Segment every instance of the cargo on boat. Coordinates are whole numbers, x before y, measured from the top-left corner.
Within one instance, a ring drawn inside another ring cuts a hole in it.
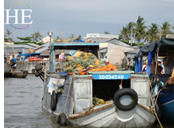
[[[57,116],[57,123],[60,123],[60,125],[65,125],[69,123],[76,127],[143,127],[151,127],[156,119],[154,112],[155,110],[151,109],[152,104],[152,100],[150,90],[150,86],[151,84],[148,75],[143,73],[137,74],[133,71],[118,71],[111,63],[104,65],[97,65],[100,67],[96,68],[94,64],[89,66],[84,62],[81,63],[88,69],[79,70],[71,70],[76,68],[75,63],[72,63],[71,67],[65,62],[69,60],[61,60],[57,62],[61,64],[56,64],[55,56],[54,52],[59,49],[78,50],[94,54],[98,58],[100,59],[99,47],[99,43],[69,43],[57,44],[55,43],[50,45],[50,54],[49,69],[43,72],[41,65],[36,66],[36,76],[40,76],[44,83],[44,92],[42,100],[42,109],[48,112]],[[62,68],[66,65],[69,68]],[[95,65],[98,61],[96,59]],[[62,72],[66,70],[68,72]]]
[[[16,71],[25,70],[29,72],[27,73],[35,73],[35,66],[39,64],[41,64],[43,67],[44,68],[48,67],[49,68],[48,60],[44,60],[40,58],[40,53],[29,53],[27,54],[21,54],[17,55],[19,56],[18,60],[20,60],[16,62]]]

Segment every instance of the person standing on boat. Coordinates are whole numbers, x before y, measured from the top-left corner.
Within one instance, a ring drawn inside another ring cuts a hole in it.
[[[64,58],[64,53],[61,53],[59,56],[59,60],[61,60],[57,63],[60,64],[61,64],[61,62]]]
[[[62,53],[59,55],[59,59],[62,60],[64,59],[64,53]]]
[[[157,74],[159,75],[163,75],[164,71],[164,65],[163,67],[162,62],[159,58],[157,61]],[[156,66],[156,62],[155,61],[152,65],[153,71],[155,71],[155,67],[156,67],[155,64]]]
[[[146,71],[148,65],[148,61],[146,60],[143,66],[142,70],[143,72]]]
[[[15,59],[14,54],[13,56],[11,66],[11,67],[15,68],[16,66],[16,57]]]
[[[164,64],[163,64],[165,67],[165,74],[171,74],[172,70],[174,66],[174,52],[173,51],[169,51],[169,55],[168,53],[166,57],[164,60]]]
[[[159,67],[157,67],[161,69],[158,70],[161,70],[162,69],[161,74],[165,74],[165,68],[163,64],[162,60],[158,59],[157,63],[158,61],[157,65],[158,64]],[[161,67],[162,67],[163,68],[161,68]]]

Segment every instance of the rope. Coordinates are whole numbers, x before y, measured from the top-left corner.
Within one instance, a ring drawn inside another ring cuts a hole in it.
[[[150,109],[155,116],[161,128],[163,128],[162,124],[161,123],[155,110],[154,107],[155,103],[153,106],[149,106],[150,108]],[[152,96],[151,98],[152,103],[153,101]]]
[[[155,116],[156,117],[161,128],[163,128],[162,124],[161,123],[155,110],[153,106],[152,109],[152,110]]]
[[[74,77],[71,79],[71,80],[68,91],[65,103],[63,113],[65,113],[65,109],[67,104],[68,97],[71,86],[72,82],[72,80]]]
[[[155,95],[157,96],[154,104],[153,107],[153,109],[155,105],[156,105],[158,97],[159,97],[160,92],[164,89],[167,84],[169,80],[170,79],[168,79],[161,89],[159,91],[157,95]],[[155,96],[154,96],[154,97],[155,97]]]
[[[157,96],[155,100],[155,102],[153,106],[151,107],[150,107],[158,122],[161,128],[163,128],[163,127],[159,119],[154,107],[155,107],[156,104],[160,93],[165,87],[167,84],[169,80],[169,78],[160,90],[156,96]],[[154,95],[154,97],[155,97],[155,96]]]

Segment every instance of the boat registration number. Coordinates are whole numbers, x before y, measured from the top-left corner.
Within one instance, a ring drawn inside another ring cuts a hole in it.
[[[94,74],[91,76],[95,79],[101,80],[99,79],[103,80],[104,79],[110,79],[108,80],[113,79],[128,79],[130,76],[130,74]]]

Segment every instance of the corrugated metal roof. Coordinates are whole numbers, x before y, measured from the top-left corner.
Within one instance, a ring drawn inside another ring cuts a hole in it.
[[[127,56],[127,58],[134,58],[138,53],[140,49],[137,49],[133,50],[124,52]]]
[[[100,48],[100,52],[103,53],[104,52],[108,52],[108,47],[103,47],[105,48]]]
[[[35,49],[35,47],[29,45],[23,44],[14,44],[12,45],[4,45],[4,47],[15,48],[28,48],[29,49],[30,48]]]
[[[126,53],[129,54],[127,53],[132,54],[138,54],[138,53],[140,49],[137,49],[133,50],[124,52]]]
[[[86,38],[88,39],[84,39],[86,40],[84,41],[91,40],[91,42],[101,43],[105,43],[109,40],[111,40],[111,38]]]
[[[33,43],[27,43],[25,44],[33,47],[38,48],[41,46]]]
[[[47,44],[43,44],[40,48],[39,46],[40,49],[37,50],[37,48],[35,52],[38,53],[40,53],[44,51],[45,50],[47,50],[48,46],[49,48],[50,43],[45,43]],[[41,47],[42,47],[42,48],[41,49]]]
[[[62,53],[66,54],[70,54],[70,50],[55,50],[55,54],[57,55]],[[45,50],[42,52],[41,53],[42,56],[46,56],[49,55],[49,51],[47,50]],[[75,50],[75,52],[81,51],[79,50]]]
[[[107,42],[118,45],[126,47],[133,48],[131,46],[123,42],[122,42],[119,40],[115,38],[108,40]]]
[[[76,43],[72,42],[74,43],[55,43],[51,45],[53,46],[99,46],[99,43]],[[51,43],[47,43],[45,44],[38,48],[41,48],[37,50],[36,48],[35,54],[36,53],[41,53],[41,55],[45,54],[43,55],[48,55],[49,53],[49,51],[47,50],[50,44]],[[56,50],[56,52],[54,53],[59,54],[63,51],[64,51],[65,55],[66,53],[70,54],[68,53],[70,50]],[[78,51],[80,50],[75,50]]]
[[[51,46],[99,46],[99,43],[55,43]]]

